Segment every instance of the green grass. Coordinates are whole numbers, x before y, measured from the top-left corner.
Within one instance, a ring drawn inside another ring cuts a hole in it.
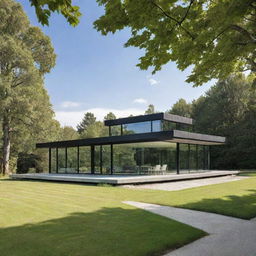
[[[238,181],[171,192],[165,191],[128,189],[117,187],[89,186],[74,184],[39,182],[0,180],[0,238],[0,255],[17,256],[29,256],[33,255],[46,256],[71,255],[69,256],[92,255],[160,255],[164,252],[181,246],[205,235],[202,231],[166,218],[123,204],[122,200],[129,200],[181,207],[217,213],[247,219],[256,217],[256,176]]]
[[[250,219],[256,216],[256,177],[249,178],[238,181],[224,183],[220,184],[205,186],[179,191],[167,192],[169,191],[139,191],[135,190],[131,196],[131,194],[125,199],[128,200],[140,201],[164,205],[173,206],[216,213],[244,219]]]
[[[87,256],[102,255],[113,256],[159,255],[166,251],[176,248],[195,240],[205,235],[204,232],[189,226],[121,203],[121,198],[116,199],[120,191],[127,196],[131,192],[117,188],[109,187],[87,186],[72,184],[2,180],[0,182],[0,255],[17,256]]]
[[[256,176],[256,171],[245,171],[241,172],[237,175],[240,176],[247,176],[251,177]]]

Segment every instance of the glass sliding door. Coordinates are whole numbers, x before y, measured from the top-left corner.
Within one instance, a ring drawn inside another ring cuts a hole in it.
[[[78,151],[77,147],[68,147],[67,150],[67,165],[66,172],[69,173],[78,173]]]
[[[79,173],[90,174],[91,172],[91,150],[90,146],[80,146],[79,149]]]
[[[64,148],[59,148],[57,149],[58,153],[58,173],[66,173],[66,154],[65,150],[67,149]]]
[[[158,141],[160,142],[143,142],[139,143],[119,144],[113,146],[113,174],[144,174],[153,175],[164,174],[176,171],[176,143],[164,142]]]
[[[51,159],[50,172],[52,173],[56,173],[57,169],[56,160],[56,148],[51,148]]]

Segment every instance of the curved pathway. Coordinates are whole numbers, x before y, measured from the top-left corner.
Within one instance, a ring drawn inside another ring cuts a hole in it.
[[[145,203],[129,201],[122,202],[151,212],[189,225],[207,232],[209,235],[165,255],[166,256],[256,256],[256,218],[249,220],[245,220],[216,214],[191,210]]]

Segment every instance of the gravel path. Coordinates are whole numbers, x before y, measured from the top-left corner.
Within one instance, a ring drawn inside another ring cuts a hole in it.
[[[209,235],[165,255],[166,256],[256,256],[256,218],[249,221],[231,217],[210,213],[178,208],[130,201],[126,201],[122,203],[131,205],[174,220],[184,223],[202,230],[206,231]]]

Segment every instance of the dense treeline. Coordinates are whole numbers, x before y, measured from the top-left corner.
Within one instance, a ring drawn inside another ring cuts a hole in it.
[[[184,99],[180,99],[172,108],[169,112],[175,114],[191,117],[195,120],[194,131],[223,136],[227,136],[227,144],[224,146],[212,147],[211,151],[212,167],[214,169],[247,169],[256,168],[256,92],[251,80],[241,75],[234,75],[225,80],[217,82],[207,93],[191,103],[187,103]]]

